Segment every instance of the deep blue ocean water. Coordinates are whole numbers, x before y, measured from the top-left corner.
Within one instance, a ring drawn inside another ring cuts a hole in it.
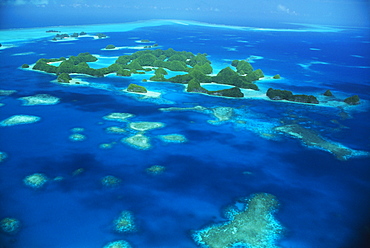
[[[174,23],[149,27],[141,26],[125,32],[106,32],[104,26],[95,26],[96,32],[104,32],[110,38],[97,40],[88,37],[66,42],[50,42],[52,37],[15,42],[9,41],[2,44],[14,46],[0,51],[1,90],[17,90],[13,94],[1,97],[0,121],[14,115],[33,115],[41,117],[41,121],[31,124],[0,127],[0,151],[9,155],[0,165],[0,218],[13,217],[21,220],[22,226],[17,234],[0,233],[0,247],[30,248],[51,247],[59,248],[102,247],[109,242],[120,239],[126,240],[134,247],[198,247],[191,235],[192,231],[227,221],[223,213],[226,208],[235,204],[239,199],[263,192],[275,195],[281,205],[275,215],[285,231],[275,245],[288,248],[314,248],[365,247],[370,226],[370,157],[354,157],[342,162],[329,152],[305,146],[301,141],[276,132],[272,129],[285,123],[296,123],[319,134],[323,137],[355,150],[370,151],[369,109],[370,91],[370,58],[369,29],[349,28],[326,29],[322,26],[305,32],[305,26],[289,25],[290,30],[255,30],[195,25],[182,25]],[[236,59],[249,59],[255,69],[261,68],[267,77],[279,73],[283,78],[279,80],[262,80],[257,82],[263,94],[269,87],[291,90],[296,93],[320,95],[329,88],[336,97],[343,99],[356,94],[361,98],[361,105],[345,108],[316,106],[292,103],[267,101],[262,98],[231,99],[186,93],[183,85],[160,82],[141,82],[147,75],[127,78],[111,76],[97,78],[74,75],[80,80],[90,82],[90,86],[68,86],[50,82],[56,79],[55,75],[20,69],[23,63],[33,64],[40,58],[66,57],[84,52],[107,57],[97,62],[114,61],[115,57],[134,52],[138,49],[100,50],[109,44],[132,47],[140,45],[134,41],[146,38],[159,44],[159,48],[208,54],[216,73]],[[166,127],[145,132],[151,138],[152,148],[148,150],[135,149],[119,141],[130,134],[109,134],[104,129],[111,126],[127,127],[125,123],[104,120],[102,117],[114,112],[125,112],[134,114],[130,121],[149,121],[165,123]],[[214,116],[194,111],[161,111],[160,108],[176,107],[189,108],[198,105],[211,109],[222,106],[235,108],[233,120],[213,125]],[[138,229],[135,233],[114,233],[112,222],[121,212],[127,210],[133,213]],[[19,97],[46,94],[61,98],[57,105],[23,106]],[[43,173],[50,178],[63,177],[61,181],[49,181],[44,188],[34,190],[23,184],[23,178],[34,173]],[[131,83],[138,83],[153,91],[162,93],[161,98],[143,99],[139,96],[120,92]],[[184,144],[165,143],[156,136],[174,133],[183,135],[188,139]],[[122,184],[115,188],[104,188],[99,181],[108,174],[122,179]],[[82,127],[86,140],[78,142],[68,139],[74,127]],[[149,175],[145,170],[152,165],[163,165],[166,169],[161,175]],[[116,142],[112,149],[100,149],[99,144]],[[80,168],[84,170],[81,174],[73,176],[73,172]],[[64,32],[69,27],[56,27]]]

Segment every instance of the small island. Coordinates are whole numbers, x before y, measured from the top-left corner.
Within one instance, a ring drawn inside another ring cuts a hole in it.
[[[354,95],[354,96],[349,97],[345,99],[344,98],[344,102],[350,105],[358,105],[360,102],[360,97],[359,99],[358,95]]]
[[[100,39],[105,38],[108,36],[102,33],[99,33],[95,35]]]
[[[332,97],[333,95],[331,91],[330,90],[326,90],[323,95],[325,96]]]
[[[290,91],[286,90],[282,90],[269,88],[266,94],[271,100],[284,100],[296,102],[307,103],[318,104],[319,102],[315,96],[311,95],[295,95]]]
[[[52,40],[54,41],[58,41],[63,40],[63,39],[73,37],[71,38],[76,38],[82,35],[86,35],[86,33],[85,32],[75,33],[74,33],[70,35],[66,33],[62,34],[59,33],[61,33],[60,31],[50,30],[45,32],[52,33],[57,33]]]
[[[130,84],[127,89],[128,92],[143,93],[147,93],[147,89],[145,87],[137,85],[138,84]]]
[[[109,45],[107,45],[105,49],[114,49],[117,47],[111,44]]]

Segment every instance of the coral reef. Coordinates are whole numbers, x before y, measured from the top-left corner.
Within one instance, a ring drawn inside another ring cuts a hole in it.
[[[18,91],[14,90],[0,90],[0,96],[8,96]]]
[[[162,135],[158,136],[162,141],[166,142],[179,143],[183,143],[187,141],[187,140],[183,135],[177,134],[169,134],[167,135]]]
[[[120,233],[128,232],[132,232],[136,231],[136,227],[133,214],[129,211],[122,211],[117,219],[114,220],[114,230]]]
[[[293,137],[301,140],[303,144],[307,145],[308,147],[312,147],[327,151],[333,154],[337,159],[342,160],[346,160],[354,156],[366,156],[370,155],[366,152],[353,150],[335,142],[330,141],[325,139],[321,137],[315,132],[311,130],[305,128],[297,124],[293,124],[289,125],[281,126],[274,129],[280,132],[285,133]]]
[[[165,126],[165,124],[160,122],[131,122],[129,125],[130,128],[139,131],[147,131],[152,129],[161,128]]]
[[[101,180],[101,184],[105,187],[115,187],[119,185],[122,181],[122,180],[114,176],[109,175],[104,177]]]
[[[146,169],[146,172],[149,174],[153,175],[157,175],[162,174],[165,170],[166,168],[164,166],[158,165],[154,165]]]
[[[105,129],[107,131],[105,132],[119,134],[126,133],[126,130],[123,128],[115,126],[110,126],[112,127],[109,127]]]
[[[25,124],[29,124],[34,123],[40,121],[41,118],[36,116],[26,115],[14,115],[0,122],[0,126],[9,126]]]
[[[0,163],[4,161],[8,156],[7,153],[3,152],[0,151]]]
[[[109,243],[102,248],[132,248],[132,247],[127,241],[123,240],[117,240],[119,241],[114,241]]]
[[[16,218],[11,218],[7,217],[7,218],[2,219],[0,223],[1,230],[6,233],[10,234],[14,234],[18,232],[20,228],[21,225],[19,220],[15,219]]]
[[[124,138],[120,141],[127,144],[135,148],[139,149],[146,150],[151,148],[150,139],[149,137],[145,136],[142,134],[138,134],[127,138]]]
[[[126,122],[126,118],[127,119],[134,116],[133,114],[127,113],[112,113],[108,115],[103,117],[103,119],[112,121],[125,122]]]
[[[73,133],[75,134],[70,135],[69,138],[71,141],[82,141],[86,139],[86,136],[82,134],[78,133]]]
[[[58,103],[59,103],[59,98],[46,94],[39,94],[32,96],[18,98],[23,101],[24,101],[24,106],[41,105],[54,105]]]
[[[72,176],[75,176],[80,175],[85,172],[85,169],[83,168],[80,168],[76,169],[76,170],[72,172]]]
[[[198,106],[186,108],[174,107],[163,108],[159,108],[159,110],[164,112],[177,111],[196,111],[203,112],[207,110],[207,108],[202,106],[199,106],[198,104]]]
[[[36,173],[28,176],[23,180],[24,184],[35,189],[38,189],[44,186],[48,181],[49,180],[44,174],[40,173]]]
[[[75,133],[82,132],[86,129],[79,127],[77,127],[75,128],[70,129],[70,131]]]
[[[99,148],[102,149],[111,149],[112,148],[114,144],[112,143],[103,143],[99,145]]]
[[[269,248],[276,247],[275,244],[276,240],[280,237],[283,229],[274,217],[273,214],[276,210],[278,206],[278,202],[274,195],[264,193],[260,193],[252,196],[248,201],[247,205],[244,210],[238,211],[234,209],[227,212],[227,216],[231,219],[228,222],[211,226],[193,233],[193,238],[198,244],[213,248],[227,248],[237,245],[250,248]]]
[[[229,107],[217,107],[211,110],[213,110],[213,115],[220,121],[225,121],[230,120],[233,114],[233,108]]]

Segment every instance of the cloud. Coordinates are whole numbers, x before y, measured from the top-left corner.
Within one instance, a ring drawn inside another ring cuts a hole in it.
[[[288,13],[286,14],[293,15],[298,15],[297,12],[296,12],[293,10],[291,10],[285,6],[281,4],[280,3],[277,7],[278,11]]]

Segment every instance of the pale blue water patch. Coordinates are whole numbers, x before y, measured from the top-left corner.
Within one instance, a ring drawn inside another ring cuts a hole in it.
[[[202,88],[203,87],[208,90],[210,91],[214,91],[226,89],[232,88],[233,86],[226,85],[214,84],[202,84]]]
[[[114,64],[117,59],[117,57],[104,57],[98,56],[98,60],[94,62],[87,62],[87,63],[91,68],[96,69],[104,68],[109,66],[110,65]]]

